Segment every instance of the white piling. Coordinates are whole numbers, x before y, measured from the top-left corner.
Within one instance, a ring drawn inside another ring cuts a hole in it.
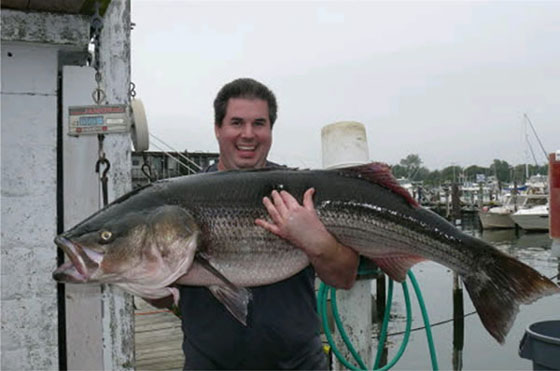
[[[340,317],[350,340],[366,365],[371,368],[373,364],[372,351],[373,344],[372,333],[372,311],[371,280],[357,280],[352,290],[337,290],[337,301]],[[324,126],[322,130],[322,159],[323,167],[327,169],[337,168],[367,163],[369,159],[368,144],[364,125],[358,122],[338,122]],[[347,349],[341,338],[338,334],[335,338],[337,346],[346,359],[354,363],[351,353]],[[335,361],[335,369],[341,370],[346,368],[341,364]]]

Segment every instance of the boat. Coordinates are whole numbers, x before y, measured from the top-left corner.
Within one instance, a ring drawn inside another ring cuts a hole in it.
[[[511,215],[512,220],[520,227],[525,230],[532,231],[547,231],[549,228],[549,204],[539,205],[529,208],[520,210]]]
[[[511,215],[512,220],[521,228],[528,231],[546,231],[549,229],[548,180],[546,175],[537,174],[530,177],[527,181],[527,194],[538,197],[533,199],[534,201],[532,205],[525,204],[525,206]],[[537,162],[532,149],[527,132],[527,123],[529,124],[543,152],[545,159],[548,159],[548,155],[542,144],[532,123],[527,114],[523,114],[526,121],[525,130],[526,143],[533,156],[536,166]],[[526,174],[528,177],[528,164],[526,164]]]
[[[517,197],[513,197],[509,193],[504,200],[504,204],[500,206],[490,207],[483,207],[478,213],[482,229],[500,229],[515,228],[515,224],[509,215],[513,214],[518,209],[525,200],[525,196],[518,195]]]
[[[481,225],[482,229],[494,229],[515,228],[515,224],[510,216],[515,210],[511,207],[505,205],[503,206],[498,206],[490,208],[485,207],[478,212]]]
[[[496,229],[515,228],[515,223],[511,216],[515,213],[520,210],[530,209],[536,206],[541,206],[547,203],[547,194],[521,194],[514,196],[509,194],[505,196],[503,205],[489,208],[485,207],[479,211],[479,218],[483,229]]]

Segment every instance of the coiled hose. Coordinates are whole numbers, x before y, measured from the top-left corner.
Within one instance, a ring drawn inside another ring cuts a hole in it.
[[[367,370],[367,367],[353,346],[345,331],[339,316],[336,297],[336,289],[327,285],[322,282],[320,286],[317,299],[318,303],[318,311],[321,318],[325,335],[330,346],[334,354],[341,363],[350,370]],[[412,319],[410,297],[406,281],[402,283],[402,287],[405,300],[407,317],[406,328],[403,340],[399,349],[391,361],[381,368],[378,368],[386,338],[389,319],[392,302],[393,288],[393,280],[390,279],[387,297],[387,303],[378,345],[377,354],[373,368],[376,370],[387,370],[394,366],[404,353],[410,336]],[[407,275],[413,286],[423,317],[432,365],[433,370],[438,370],[437,359],[431,329],[427,312],[423,298],[417,280],[411,271],[407,271]],[[328,297],[330,293],[332,311],[336,326],[343,341],[352,355],[358,366],[351,363],[341,354],[333,339],[327,318]]]

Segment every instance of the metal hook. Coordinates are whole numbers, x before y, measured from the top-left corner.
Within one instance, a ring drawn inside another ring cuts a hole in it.
[[[98,173],[100,172],[99,169],[101,164],[105,165],[106,167],[103,172],[101,176],[101,178],[106,178],[108,172],[110,168],[110,161],[105,158],[100,158],[96,163],[95,167],[95,171]]]
[[[130,98],[135,98],[136,94],[135,87],[136,87],[135,83],[131,81],[130,83],[129,90],[129,94]]]
[[[106,166],[100,178],[101,183],[102,187],[103,205],[106,206],[108,203],[108,187],[107,185],[108,181],[107,174],[110,168],[110,162],[105,158],[104,153],[96,163],[95,168],[95,170],[98,174],[100,171],[100,165],[103,164]]]
[[[141,169],[143,173],[148,179],[150,183],[154,181],[155,179],[153,176],[152,172],[152,168],[148,160],[146,152],[143,152],[142,155],[144,163],[143,164],[141,167]]]
[[[144,163],[141,168],[142,171],[144,175],[148,178],[151,183],[152,181],[153,183],[154,179],[152,175],[152,171],[151,166],[146,163]]]

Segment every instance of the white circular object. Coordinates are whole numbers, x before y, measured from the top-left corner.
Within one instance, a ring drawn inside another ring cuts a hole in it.
[[[321,132],[322,140],[322,162],[324,168],[337,168],[363,164],[369,162],[369,154],[366,133],[364,125],[358,122],[337,122],[323,127]]]
[[[149,146],[149,134],[146,115],[142,101],[138,99],[133,99],[130,104],[131,110],[132,123],[131,130],[131,137],[134,149],[136,152],[140,152],[148,150]]]

